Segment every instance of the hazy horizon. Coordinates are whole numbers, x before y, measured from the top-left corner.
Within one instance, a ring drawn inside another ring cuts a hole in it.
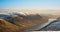
[[[27,13],[35,13],[48,14],[53,14],[60,15],[59,12],[60,14],[60,0],[0,0],[0,10],[3,9],[4,10],[5,9],[10,10],[14,10],[19,11],[17,10]]]

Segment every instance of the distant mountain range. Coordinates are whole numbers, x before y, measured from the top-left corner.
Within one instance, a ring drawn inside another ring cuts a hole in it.
[[[31,27],[41,24],[48,22],[49,17],[50,18],[52,18],[59,17],[57,16],[53,15],[55,16],[51,15],[41,15],[37,13],[38,14],[30,14],[19,11],[10,10],[12,11],[7,10],[5,11],[1,11],[0,14],[0,20],[1,18],[0,23],[0,29],[1,27],[0,31],[1,31],[5,32],[3,31],[7,32],[16,32],[16,31],[20,32],[25,30]],[[56,18],[56,19],[57,19],[58,18]],[[15,28],[16,28],[16,29],[15,30]],[[6,31],[5,30],[6,28]]]
[[[39,14],[32,14],[28,15],[22,12],[10,12],[6,13],[0,13],[0,20],[1,18],[0,23],[0,29],[1,27],[0,32],[2,31],[5,32],[14,32],[18,31],[19,32],[24,31],[24,30],[29,28],[30,27],[40,24],[44,23],[48,21],[48,18],[40,16]],[[46,19],[45,20],[45,18],[46,18]]]

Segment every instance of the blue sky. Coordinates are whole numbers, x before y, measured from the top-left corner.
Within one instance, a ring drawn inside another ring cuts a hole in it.
[[[0,0],[0,9],[11,8],[60,8],[60,0]]]

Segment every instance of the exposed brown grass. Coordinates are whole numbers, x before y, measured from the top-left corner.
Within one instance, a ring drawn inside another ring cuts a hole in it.
[[[46,17],[42,17],[42,19],[40,20],[35,20],[27,18],[27,17],[22,19],[21,17],[17,16],[13,17],[14,18],[14,22],[13,20],[14,24],[9,22],[10,21],[3,20],[5,19],[0,19],[0,31],[5,32],[20,32],[25,30],[26,29],[36,25],[44,23],[48,21],[48,18]]]
[[[0,19],[0,32],[15,32],[20,30],[19,27],[13,24],[9,23],[9,22],[2,19]]]
[[[42,17],[42,19],[40,20],[36,20],[30,19],[24,18],[26,19],[22,19],[19,17],[14,17],[14,23],[18,26],[22,28],[22,30],[24,30],[30,27],[40,24],[44,23],[48,21],[48,18],[46,17]]]

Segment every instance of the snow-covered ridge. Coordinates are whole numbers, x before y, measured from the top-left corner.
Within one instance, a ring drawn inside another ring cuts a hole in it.
[[[7,12],[7,13],[3,11],[4,13],[1,12],[0,14],[0,18],[7,20],[12,23],[13,23],[13,17],[16,16],[22,17],[26,16],[26,14],[22,12]]]
[[[11,15],[12,14],[18,14],[25,15],[26,17],[27,14],[23,12],[19,11],[0,11],[0,14],[10,15],[9,14]]]

